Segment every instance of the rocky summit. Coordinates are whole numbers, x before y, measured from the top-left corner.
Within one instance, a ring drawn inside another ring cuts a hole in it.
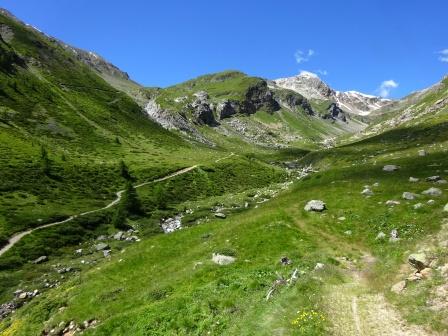
[[[231,1],[201,6],[194,2],[100,4],[94,1],[85,6],[62,1],[50,8],[44,2],[34,5],[18,0],[9,4],[32,21],[44,20],[49,32],[105,54],[79,48],[27,24],[6,10],[0,10],[0,336],[151,335],[300,335],[431,336],[448,334],[448,77],[439,79],[435,60],[428,64],[424,51],[444,65],[448,51],[428,48],[427,40],[446,32],[445,23],[432,19],[447,12],[442,4],[419,3],[417,25],[425,39],[423,44],[418,35],[396,37],[410,29],[395,29],[398,3],[381,5],[352,17],[347,13],[360,6],[295,2],[232,6]],[[286,64],[278,61],[280,53],[302,46]],[[397,48],[406,41],[406,62],[397,62]],[[406,19],[412,21],[415,4],[406,3]],[[370,94],[334,88],[370,88]],[[237,64],[247,72],[231,69],[204,73]],[[280,79],[267,78],[287,72],[300,74]],[[424,18],[425,8],[431,7],[431,24]],[[375,20],[381,11],[394,21]],[[364,24],[376,21],[379,25],[363,31]],[[414,54],[419,56],[418,65],[410,70]],[[358,38],[353,26],[370,38]],[[332,86],[313,73],[298,69],[313,69]],[[314,40],[319,50],[305,49]],[[329,68],[315,65],[326,59]],[[399,98],[414,87],[419,90]],[[388,34],[378,32],[384,25]]]

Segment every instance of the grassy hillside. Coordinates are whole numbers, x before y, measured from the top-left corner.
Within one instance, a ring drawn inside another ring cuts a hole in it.
[[[335,156],[353,162],[355,166],[345,166],[342,161],[334,161],[332,166],[294,184],[293,188],[270,201],[223,220],[215,220],[167,235],[158,235],[131,246],[87,272],[76,275],[59,289],[52,290],[20,310],[10,322],[3,322],[6,330],[25,335],[33,335],[45,328],[56,326],[62,321],[74,321],[78,324],[85,320],[98,319],[99,325],[85,332],[90,335],[150,334],[187,335],[215,334],[234,335],[273,335],[281,330],[284,335],[322,335],[338,327],[334,307],[325,300],[326,290],[338,288],[351,281],[348,274],[349,267],[362,267],[362,255],[369,253],[377,258],[376,266],[369,270],[368,279],[371,290],[388,292],[408,253],[429,234],[437,233],[444,216],[442,209],[448,198],[446,192],[431,205],[426,204],[430,196],[422,196],[414,201],[403,201],[400,194],[404,191],[419,193],[435,184],[423,181],[425,177],[439,173],[441,167],[447,167],[446,144],[435,147],[427,157],[418,157],[416,150],[397,152],[392,156],[384,156],[366,148],[373,145],[383,145],[380,137],[365,146],[361,144],[335,150]],[[415,320],[415,306],[401,297],[388,294],[391,300],[401,302],[403,312],[415,322],[431,324],[434,328],[447,330],[438,313],[429,311]],[[295,267],[301,271],[295,286],[280,286],[271,299],[266,302],[266,294],[279,274],[288,279]],[[302,208],[309,199],[323,199],[329,209],[321,214],[307,213]],[[212,252],[236,256],[236,263],[220,267],[211,261]],[[298,324],[291,323],[303,313],[315,312],[319,316]],[[397,164],[402,168],[396,172],[383,172],[382,167],[386,164]],[[399,230],[399,242],[389,242],[388,236],[392,229]],[[370,185],[375,195],[367,198],[360,194],[365,185]],[[384,203],[391,198],[401,200],[401,204],[391,208]],[[283,266],[278,262],[285,255],[293,261],[290,266]],[[410,183],[409,176],[420,177],[422,182]],[[384,240],[375,239],[380,231],[388,234]],[[419,201],[426,205],[415,211],[412,206]],[[369,153],[369,160],[360,161],[360,153]],[[322,270],[313,270],[317,262],[326,264]],[[410,288],[425,286],[423,282],[414,284]]]

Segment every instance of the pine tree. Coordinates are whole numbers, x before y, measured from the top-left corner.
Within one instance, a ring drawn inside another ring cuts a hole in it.
[[[122,201],[123,206],[127,213],[127,214],[131,214],[138,215],[142,213],[142,209],[140,199],[139,201],[138,195],[135,189],[130,181],[128,181],[126,185],[125,191],[123,196]]]
[[[127,226],[126,221],[127,215],[126,210],[122,203],[120,203],[112,219],[112,223],[115,228],[122,230],[127,230],[128,228],[128,224]]]
[[[51,170],[51,162],[48,156],[48,153],[45,147],[43,146],[41,146],[41,167],[44,174],[49,175]]]
[[[132,175],[131,175],[127,166],[123,160],[121,160],[120,163],[120,173],[122,177],[129,181],[133,179]]]
[[[167,207],[166,192],[166,191],[163,185],[161,184],[156,184],[154,188],[154,202],[157,208],[160,209],[164,209]]]

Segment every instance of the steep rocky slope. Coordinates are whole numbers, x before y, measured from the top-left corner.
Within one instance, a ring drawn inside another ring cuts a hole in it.
[[[379,134],[399,128],[406,128],[419,127],[419,125],[432,124],[438,124],[446,118],[446,112],[448,109],[448,76],[445,76],[441,81],[426,89],[414,93],[375,112],[372,116],[371,125],[358,134],[352,136],[352,140]]]
[[[296,142],[306,142],[315,144],[338,135],[355,132],[365,127],[363,123],[347,116],[345,112],[333,103],[323,104],[313,104],[306,98],[295,91],[269,85],[267,81],[261,78],[251,77],[236,71],[227,71],[220,73],[207,75],[164,89],[148,89],[148,94],[151,98],[146,107],[148,115],[167,129],[178,130],[202,142],[211,143],[217,140],[206,139],[210,136],[210,131],[265,146],[284,147]],[[209,127],[209,131],[204,130],[204,126]]]

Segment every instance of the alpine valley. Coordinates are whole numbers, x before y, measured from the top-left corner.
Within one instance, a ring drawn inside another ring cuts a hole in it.
[[[304,71],[290,78],[270,79],[255,77],[233,70],[207,74],[167,88],[144,87],[96,53],[80,50],[29,26],[4,9],[0,14],[0,335],[448,335],[448,76],[429,88],[395,101],[353,91],[341,92],[330,87],[315,74]]]

